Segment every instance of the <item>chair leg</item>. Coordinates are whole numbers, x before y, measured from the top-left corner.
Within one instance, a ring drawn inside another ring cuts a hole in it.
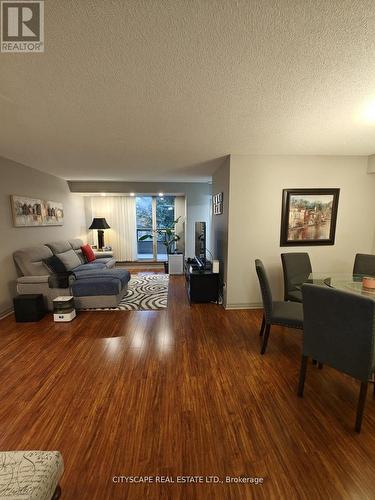
[[[58,500],[61,496],[61,489],[60,485],[57,485],[57,486],[54,493],[52,499],[50,500]]]
[[[323,369],[323,363],[320,363],[319,361],[318,365],[318,369]]]
[[[269,336],[270,332],[271,325],[270,324],[266,324],[264,332],[262,348],[261,349],[261,355],[263,355],[265,353],[267,346]]]
[[[361,382],[360,393],[358,402],[356,418],[355,427],[355,431],[359,433],[360,433],[361,429],[362,421],[364,410],[366,399],[367,390],[368,384],[367,382]]]
[[[264,332],[265,322],[265,315],[263,314],[262,322],[260,331],[259,335],[262,336]]]
[[[298,388],[298,395],[299,397],[303,397],[304,386],[307,368],[308,360],[308,356],[302,355],[300,371],[299,383]]]

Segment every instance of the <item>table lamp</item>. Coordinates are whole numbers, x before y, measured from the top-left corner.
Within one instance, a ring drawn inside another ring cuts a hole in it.
[[[88,229],[94,229],[98,230],[98,249],[102,249],[104,245],[104,230],[106,229],[110,229],[110,227],[107,222],[105,218],[94,218],[91,225]]]

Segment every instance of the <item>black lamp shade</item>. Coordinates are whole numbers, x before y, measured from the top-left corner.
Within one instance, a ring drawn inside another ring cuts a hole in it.
[[[90,227],[88,228],[91,229],[95,229],[99,230],[110,229],[110,227],[107,222],[105,218],[94,218]]]

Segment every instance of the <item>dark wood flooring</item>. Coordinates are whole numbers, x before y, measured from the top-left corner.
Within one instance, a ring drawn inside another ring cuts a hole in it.
[[[259,356],[261,311],[225,311],[217,305],[188,305],[183,277],[171,277],[168,310],[136,312],[82,312],[71,324],[54,324],[50,315],[37,324],[16,324],[11,316],[0,321],[0,449],[56,449],[62,451],[66,469],[62,481],[63,499],[79,500],[132,499],[292,499],[371,499],[375,494],[375,401],[369,393],[361,435],[357,435],[353,430],[359,384],[327,367],[320,371],[309,363],[304,399],[297,399],[296,392],[300,360],[301,333],[276,327],[271,332],[267,354]],[[184,484],[114,484],[112,477],[119,476],[176,476],[189,475],[218,476],[224,483]],[[225,476],[264,476],[264,485],[225,484]]]

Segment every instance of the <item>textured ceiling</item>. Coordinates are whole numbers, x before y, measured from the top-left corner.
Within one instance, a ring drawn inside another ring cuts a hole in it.
[[[198,180],[209,176],[225,154],[314,154],[367,155],[375,152],[375,124],[366,122],[362,115],[366,105],[375,101],[375,2],[371,0],[117,0],[45,0],[45,34],[46,52],[42,54],[0,54],[0,155],[68,179],[149,180]]]

